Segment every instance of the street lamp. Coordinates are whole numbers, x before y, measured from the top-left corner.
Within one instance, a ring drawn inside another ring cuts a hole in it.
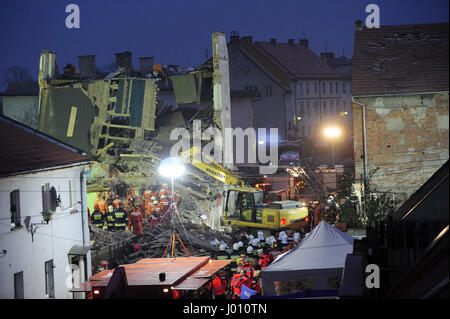
[[[341,130],[339,127],[333,126],[329,126],[331,127],[326,127],[324,131],[324,135],[331,140],[332,150],[332,165],[334,168],[334,142],[341,134]]]
[[[175,237],[176,235],[189,257],[189,254],[181,240],[174,230],[174,217],[177,212],[177,208],[174,203],[174,179],[180,177],[184,174],[185,170],[184,164],[180,157],[169,157],[163,160],[162,160],[158,168],[159,174],[165,177],[169,177],[171,180],[171,186],[172,190],[171,203],[169,210],[171,214],[170,228],[171,234],[169,242],[164,253],[165,256],[168,249],[171,245],[172,257],[173,257],[175,241]]]

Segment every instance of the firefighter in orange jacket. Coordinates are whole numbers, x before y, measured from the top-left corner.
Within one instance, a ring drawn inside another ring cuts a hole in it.
[[[146,188],[143,193],[142,196],[146,204],[149,202],[150,202],[151,199],[154,195],[150,188],[150,185],[147,185]]]
[[[213,294],[215,299],[226,299],[226,285],[221,278],[217,275],[216,275],[213,280],[210,284],[209,286],[210,290],[212,288],[213,290]]]
[[[134,227],[133,228],[133,234],[135,235],[140,234],[142,235],[143,234],[143,230],[142,223],[144,219],[142,214],[141,211],[137,210],[132,212],[131,213],[129,219],[128,228],[131,229],[130,226]]]
[[[260,255],[258,262],[260,269],[261,270],[268,266],[270,260],[268,256],[265,252],[262,252]]]
[[[161,214],[164,215],[166,213],[170,206],[170,201],[167,195],[162,194],[160,198],[161,210]]]
[[[242,282],[241,278],[242,274],[242,271],[238,271],[232,276],[230,287],[233,294],[232,299],[240,299]]]
[[[101,198],[97,203],[101,212],[103,215],[104,217],[108,210],[108,205],[106,199],[106,195],[103,193],[101,196]]]
[[[158,202],[155,200],[152,207],[150,215],[148,215],[148,218],[150,230],[157,226],[159,221],[160,215],[159,216],[160,208]]]
[[[122,200],[121,202],[120,197],[117,193],[115,196],[114,202],[113,200],[112,205],[114,208],[115,209],[116,209],[122,205]]]

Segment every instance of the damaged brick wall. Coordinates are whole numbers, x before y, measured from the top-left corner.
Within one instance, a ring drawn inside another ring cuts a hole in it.
[[[378,191],[390,191],[399,195],[398,199],[403,201],[413,193],[435,172],[449,159],[449,128],[448,105],[448,93],[434,94],[390,96],[357,98],[356,100],[366,105],[366,140],[368,172],[379,168],[372,181]],[[363,156],[362,119],[362,107],[353,103],[353,117],[355,165],[355,178],[360,178],[364,175]]]

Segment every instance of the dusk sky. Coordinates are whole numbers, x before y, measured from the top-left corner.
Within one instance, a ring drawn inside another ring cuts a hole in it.
[[[351,56],[353,49],[354,20],[360,19],[364,21],[367,15],[364,7],[375,2],[380,8],[381,25],[445,22],[449,20],[449,0],[408,1],[354,0],[327,1],[323,0],[242,0],[238,1],[160,0],[99,1],[87,0],[0,0],[0,36],[2,47],[0,54],[0,78],[2,83],[6,67],[18,65],[26,68],[33,77],[37,78],[40,52],[44,49],[55,51],[60,69],[69,62],[78,66],[78,55],[95,54],[97,67],[102,67],[114,60],[114,53],[131,51],[133,55],[133,65],[137,68],[139,56],[155,56],[155,63],[195,66],[204,62],[206,48],[211,56],[211,34],[215,31],[223,31],[229,36],[230,32],[237,31],[243,36],[251,35],[256,41],[269,41],[270,37],[286,43],[289,38],[298,39],[304,36],[309,39],[310,47],[316,54],[324,50],[326,41],[329,50],[341,56],[343,49],[346,56]],[[80,9],[80,29],[66,29],[65,19],[69,14],[65,12],[66,5],[76,3]]]

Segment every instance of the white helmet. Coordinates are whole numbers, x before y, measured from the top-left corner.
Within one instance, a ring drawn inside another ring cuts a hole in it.
[[[249,254],[253,253],[253,247],[252,246],[248,246],[247,249],[247,254]]]
[[[262,231],[258,231],[257,235],[259,240],[264,240],[264,233]]]
[[[281,239],[281,243],[283,244],[287,244],[288,243],[287,239],[288,241],[288,236],[285,234],[284,234]]]
[[[298,243],[300,239],[300,233],[296,232],[297,233],[294,233],[293,237],[295,242],[297,242]]]
[[[220,252],[221,251],[225,251],[226,247],[225,244],[220,244],[219,247]]]
[[[258,246],[259,248],[260,244],[260,240],[257,238],[256,238],[252,240],[251,243],[252,246]]]
[[[233,246],[233,250],[239,250],[239,244],[238,243],[234,243]]]
[[[165,199],[167,197],[165,195],[161,195],[160,199]]]
[[[282,239],[285,234],[286,236],[286,232],[282,231],[279,233],[278,240],[281,240]]]
[[[254,238],[254,236],[253,235],[249,235],[248,238],[249,242],[251,242]]]
[[[241,241],[238,242],[238,247],[240,248],[244,246],[243,242]]]
[[[156,200],[156,199],[153,195],[151,198],[152,201]]]

